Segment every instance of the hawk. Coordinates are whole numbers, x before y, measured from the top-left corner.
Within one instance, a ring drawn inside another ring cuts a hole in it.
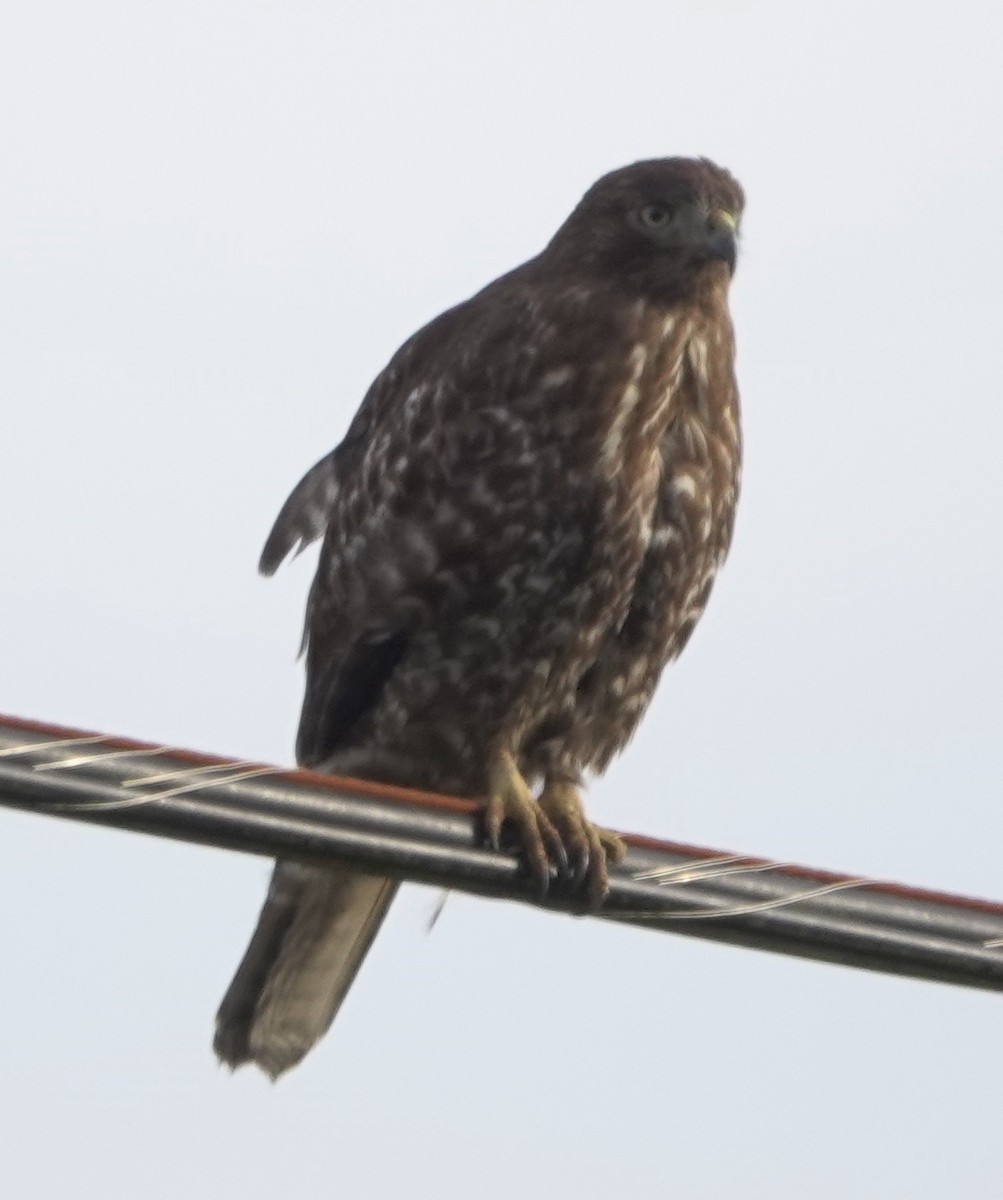
[[[554,872],[570,878],[591,905],[600,905],[623,843],[585,818],[580,789],[585,772],[601,772],[631,738],[664,668],[686,645],[729,547],[739,486],[741,447],[732,326],[727,305],[744,197],[737,180],[707,159],[666,158],[634,163],[595,182],[541,253],[432,321],[403,344],[370,388],[342,443],[312,468],[287,500],[264,547],[260,570],[270,575],[288,554],[323,538],[306,614],[306,689],[297,741],[297,761],[310,768],[484,799],[484,828],[494,846],[506,827],[518,832],[528,869],[543,889]],[[254,935],[217,1016],[216,1051],[233,1068],[251,1060],[274,1077],[295,1064],[328,1029],[394,897],[397,881],[346,870],[279,862]]]

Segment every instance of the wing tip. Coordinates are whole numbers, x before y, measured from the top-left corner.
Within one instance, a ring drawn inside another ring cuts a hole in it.
[[[261,553],[258,564],[258,570],[261,575],[267,577],[272,577],[288,556],[290,548],[282,539],[278,537],[276,527],[269,536]]]
[[[258,563],[258,570],[263,576],[271,577],[288,557],[294,557],[323,535],[331,508],[338,491],[335,461],[336,449],[316,463],[299,482],[283,505],[267,538]]]

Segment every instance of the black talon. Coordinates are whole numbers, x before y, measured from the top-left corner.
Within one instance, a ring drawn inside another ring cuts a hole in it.
[[[570,866],[568,852],[562,840],[558,836],[553,839],[551,846],[551,858],[559,876],[566,876],[569,872]]]
[[[573,883],[576,888],[580,888],[590,875],[590,868],[593,864],[593,860],[588,846],[586,844],[577,855],[574,870],[571,877]]]

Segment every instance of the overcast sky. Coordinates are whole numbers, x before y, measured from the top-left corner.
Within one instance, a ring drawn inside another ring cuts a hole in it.
[[[340,438],[368,383],[412,330],[539,249],[596,176],[643,156],[703,153],[730,167],[748,191],[743,253],[733,292],[748,457],[734,550],[696,637],[667,677],[635,743],[591,791],[592,811],[609,825],[694,843],[990,897],[1003,897],[1003,577],[1001,281],[1003,273],[1000,24],[993,5],[605,2],[248,3],[8,1],[0,29],[0,338],[0,510],[5,514],[0,619],[0,711],[223,754],[289,764],[302,683],[296,653],[312,554],[264,582],[254,567],[274,514],[298,476]],[[999,1198],[1003,1184],[1003,997],[889,978],[455,896],[428,937],[434,892],[406,889],[328,1040],[282,1083],[217,1068],[210,1046],[213,1013],[253,925],[269,869],[263,860],[3,812],[0,884],[0,1180],[10,1197],[459,1197],[568,1196]]]

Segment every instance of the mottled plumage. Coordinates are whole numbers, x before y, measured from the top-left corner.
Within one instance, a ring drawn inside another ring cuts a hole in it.
[[[307,685],[297,744],[298,760],[309,767],[487,798],[486,825],[493,840],[508,819],[521,831],[531,870],[544,883],[553,866],[584,880],[591,902],[600,903],[617,842],[585,821],[576,789],[584,771],[601,771],[632,735],[666,663],[682,650],[703,608],[730,541],[740,473],[739,415],[727,297],[744,197],[732,177],[706,160],[666,159],[635,164],[606,176],[591,189],[542,253],[435,320],[406,342],[371,387],[343,442],[309,472],[284,506],[261,559],[269,574],[293,549],[324,536],[306,620]],[[219,1016],[217,1050],[232,1066],[252,1058],[275,1075],[299,1059],[330,1022],[393,895],[394,885],[334,872],[280,866],[254,940]]]

